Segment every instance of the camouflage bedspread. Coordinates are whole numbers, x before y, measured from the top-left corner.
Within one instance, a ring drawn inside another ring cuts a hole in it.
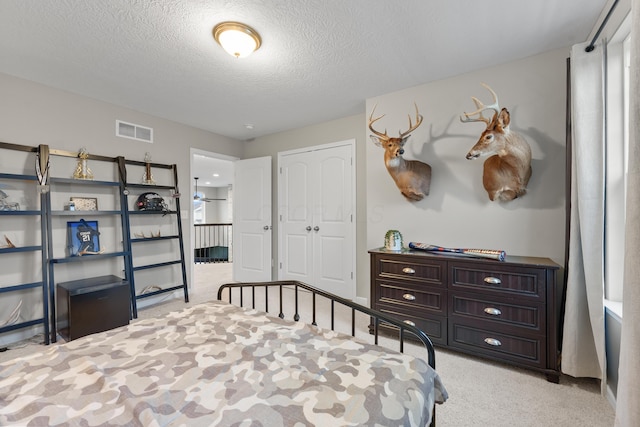
[[[73,426],[314,426],[330,427],[346,425],[421,426],[428,424],[434,400],[446,400],[446,393],[436,373],[422,360],[360,342],[348,335],[322,330],[300,323],[276,319],[257,311],[242,309],[224,302],[214,301],[193,306],[159,319],[140,320],[125,327],[85,337],[65,344],[53,345],[42,352],[0,365],[0,425]]]

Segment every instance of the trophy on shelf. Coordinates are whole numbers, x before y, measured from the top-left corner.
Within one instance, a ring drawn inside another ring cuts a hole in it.
[[[0,211],[16,211],[20,210],[20,207],[18,202],[13,202],[9,201],[9,197],[4,191],[0,190]]]
[[[149,152],[145,153],[145,158],[144,160],[146,164],[145,169],[145,171],[142,178],[142,183],[148,185],[155,185],[156,183],[151,172],[151,156]]]
[[[36,162],[36,173],[38,181],[38,187],[39,193],[43,194],[49,192],[48,178],[49,180],[49,170],[50,166],[49,157],[49,149],[48,145],[41,144],[38,148]]]
[[[82,147],[78,155],[78,163],[75,171],[73,175],[73,179],[93,180],[93,174],[87,165],[87,160],[89,155],[85,147]]]
[[[4,235],[4,238],[6,242],[6,244],[0,244],[0,248],[16,248],[15,244],[6,236],[8,235]]]

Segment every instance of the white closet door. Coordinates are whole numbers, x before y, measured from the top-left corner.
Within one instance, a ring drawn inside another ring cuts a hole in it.
[[[312,210],[313,190],[313,175],[312,171],[313,161],[311,153],[301,153],[281,157],[279,180],[280,190],[279,194],[281,211],[280,216],[281,238],[279,242],[281,255],[280,264],[280,279],[285,280],[298,280],[313,285],[313,221]]]
[[[353,145],[339,145],[324,148],[320,147],[308,151],[281,155],[279,181],[280,230],[279,249],[280,258],[279,279],[284,280],[299,280],[348,299],[355,298],[354,260],[355,234],[354,211],[354,167],[352,161]]]
[[[352,273],[353,269],[352,246],[355,240],[351,237],[352,219],[352,182],[351,147],[343,146],[314,152],[314,162],[316,174],[314,181],[315,186],[313,204],[313,242],[314,276],[315,286],[345,298],[351,299],[355,298],[355,290],[353,284]]]

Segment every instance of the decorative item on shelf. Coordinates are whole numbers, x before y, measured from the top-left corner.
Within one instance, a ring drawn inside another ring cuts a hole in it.
[[[159,211],[167,213],[169,210],[167,205],[162,197],[158,194],[154,192],[145,192],[138,197],[135,204],[136,209],[140,211]]]
[[[20,209],[19,203],[15,202],[12,202],[8,201],[8,195],[0,189],[0,211],[19,211]]]
[[[73,177],[75,179],[89,180],[93,180],[94,178],[93,174],[87,164],[87,160],[89,155],[85,147],[82,147],[78,155],[78,161],[76,169],[74,172]]]
[[[104,248],[100,248],[99,240],[98,221],[88,221],[81,219],[78,221],[71,221],[67,222],[69,256],[79,256],[100,254],[104,252]]]
[[[460,120],[465,123],[482,121],[487,125],[477,142],[466,155],[466,159],[471,160],[484,156],[490,156],[484,161],[483,180],[483,185],[491,201],[509,201],[524,195],[528,191],[526,187],[532,174],[531,161],[532,156],[530,146],[523,136],[509,129],[510,119],[510,112],[505,108],[500,108],[497,95],[488,85],[481,83],[493,95],[493,104],[486,106],[476,98],[471,97],[478,110],[471,113],[464,113],[464,119],[461,115]],[[493,110],[493,118],[484,117],[482,113],[487,110]],[[475,119],[470,117],[478,115]]]
[[[21,309],[23,302],[21,299],[14,309],[6,320],[1,324],[0,323],[0,327],[3,327],[16,324],[19,321],[21,313]]]
[[[146,152],[144,162],[145,160],[145,171],[142,178],[142,183],[148,185],[154,185],[157,183],[156,182],[153,177],[151,170],[151,156],[149,152]]]
[[[493,259],[500,261],[505,261],[506,256],[506,252],[502,250],[484,249],[449,248],[428,244],[413,242],[409,242],[409,248],[419,250],[437,253],[446,253],[452,255],[467,257],[473,257]]]
[[[431,177],[431,166],[418,160],[405,160],[402,156],[404,153],[404,146],[413,131],[419,127],[423,120],[423,116],[419,114],[417,105],[414,103],[416,111],[416,122],[414,126],[409,115],[409,129],[404,132],[399,132],[399,137],[391,137],[387,135],[387,130],[383,133],[375,130],[372,125],[384,116],[384,114],[374,119],[373,115],[375,111],[375,106],[369,118],[369,128],[374,135],[370,135],[373,142],[385,150],[384,157],[385,166],[401,193],[408,201],[413,202],[421,200],[429,194]]]
[[[142,295],[162,290],[162,287],[161,287],[157,285],[149,285],[142,289],[138,295]]]
[[[70,209],[68,210],[85,211],[98,211],[98,202],[97,198],[72,197],[71,196],[69,206],[73,205],[74,209]]]
[[[48,179],[49,181],[49,170],[50,166],[49,155],[49,149],[48,145],[41,144],[38,148],[36,162],[36,173],[38,181],[38,189],[41,194],[47,193],[49,190]]]
[[[142,232],[134,232],[134,236],[140,238],[156,238],[161,237],[161,232],[159,229],[156,235],[152,232],[149,233],[149,236],[146,235],[144,231]]]
[[[401,251],[403,247],[403,238],[401,233],[397,230],[388,230],[385,235],[385,239],[384,246],[386,250],[395,251]]]
[[[8,235],[4,235],[4,238],[6,242],[6,245],[0,245],[0,248],[14,248],[16,247],[14,243],[6,236]]]

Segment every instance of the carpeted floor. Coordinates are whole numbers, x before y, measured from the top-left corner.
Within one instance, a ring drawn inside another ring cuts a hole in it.
[[[600,395],[599,381],[591,379],[577,379],[562,375],[559,385],[547,382],[543,374],[488,361],[442,349],[436,348],[436,367],[449,393],[449,401],[437,407],[437,426],[442,427],[463,427],[467,426],[522,427],[530,426],[605,427],[613,425],[614,411],[606,399]],[[192,288],[190,292],[190,305],[215,299],[220,284],[231,282],[231,264],[197,265]],[[167,312],[179,310],[185,306],[183,299],[173,299],[139,310],[139,319],[161,316]],[[43,348],[37,339],[11,346],[9,350],[0,354],[0,363]],[[349,333],[349,313],[338,313],[340,319],[335,329]],[[359,318],[357,337],[367,338],[367,318]],[[408,354],[423,355],[418,347],[410,343],[405,350]]]

